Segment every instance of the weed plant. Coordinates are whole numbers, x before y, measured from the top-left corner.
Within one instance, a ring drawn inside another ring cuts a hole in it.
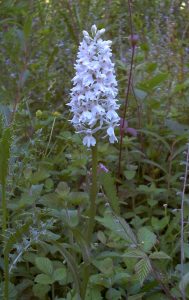
[[[0,197],[1,201],[0,270],[0,299],[7,300],[98,300],[102,299],[113,300],[144,300],[189,299],[189,260],[188,221],[189,212],[188,191],[188,149],[189,119],[188,74],[189,68],[188,53],[189,29],[188,25],[189,1],[157,0],[151,1],[97,0],[93,1],[87,0],[8,0],[0,2],[0,61],[1,73],[0,96]],[[94,152],[83,145],[83,136],[75,131],[70,122],[72,115],[69,110],[71,80],[74,76],[74,65],[83,30],[89,31],[94,23],[99,29],[106,28],[105,39],[112,40],[112,58],[118,83],[118,95],[120,127],[114,128],[118,143],[112,144],[100,137],[98,141],[98,158],[94,164]],[[90,191],[94,176],[94,166],[97,180],[95,195],[95,210],[91,209]]]

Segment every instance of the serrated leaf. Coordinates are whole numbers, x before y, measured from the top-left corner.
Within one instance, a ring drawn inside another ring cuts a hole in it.
[[[101,295],[100,289],[99,288],[94,286],[95,287],[89,287],[87,290],[87,291],[86,295],[85,300],[101,300],[103,299]]]
[[[57,187],[55,191],[60,197],[64,199],[69,193],[70,191],[70,189],[67,183],[65,182],[60,182]]]
[[[147,258],[143,258],[135,265],[135,269],[137,277],[139,280],[141,285],[143,285],[144,280],[146,279],[152,269],[151,266],[149,259],[146,257]]]
[[[36,184],[48,178],[50,175],[48,171],[44,169],[40,169],[34,173],[31,177],[31,179],[30,179],[32,184]]]
[[[131,249],[133,250],[129,250],[125,252],[122,256],[122,257],[137,258],[142,258],[146,257],[145,253],[140,250],[136,249]]]
[[[108,277],[107,279],[104,274],[94,274],[96,275],[91,275],[90,278],[90,283],[93,283],[91,284],[96,285],[108,288],[111,287],[111,283]]]
[[[128,242],[129,242],[132,244],[137,244],[137,241],[135,236],[130,226],[129,225],[123,218],[114,216],[111,214],[104,214],[106,215],[102,218],[100,217],[96,217],[96,220],[102,224],[102,225],[111,230],[119,236]]]
[[[137,236],[143,250],[147,252],[155,245],[156,241],[156,235],[146,227],[141,227],[138,231]]]
[[[35,259],[35,263],[38,269],[44,273],[48,275],[51,275],[53,272],[53,265],[51,261],[49,261],[51,260],[45,257],[38,257]]]
[[[106,299],[109,300],[120,300],[122,295],[122,292],[121,291],[114,288],[110,288],[106,293]]]
[[[39,284],[38,283],[34,285],[32,291],[33,289],[34,296],[41,298],[42,298],[49,292],[50,288],[50,286],[49,285]]]
[[[134,178],[136,173],[136,171],[134,170],[128,170],[124,171],[124,174],[128,181],[129,180],[130,180]]]
[[[170,218],[170,216],[166,216],[161,219],[155,218],[157,217],[152,217],[151,222],[152,225],[155,231],[156,229],[157,231],[162,230],[168,225]]]
[[[154,253],[150,254],[149,258],[154,259],[171,259],[171,257],[167,255],[167,254],[162,251],[157,252],[159,251],[155,252],[152,252]]]
[[[35,278],[35,282],[36,282],[42,285],[46,285],[54,283],[53,282],[53,280],[49,275],[45,274],[38,274]]]
[[[118,272],[120,273],[116,273],[113,278],[112,281],[113,279],[113,284],[119,285],[123,285],[127,284],[130,280],[131,275],[125,272]]]
[[[54,271],[53,276],[53,280],[56,281],[62,280],[66,279],[67,275],[67,271],[65,267],[63,268],[59,268]]]
[[[96,267],[97,268],[103,273],[108,275],[108,274],[110,275],[113,271],[113,260],[110,258],[108,257],[102,260],[97,260],[93,261],[93,263]]]

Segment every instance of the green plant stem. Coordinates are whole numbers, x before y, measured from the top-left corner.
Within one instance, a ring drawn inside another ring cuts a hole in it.
[[[4,256],[4,293],[3,298],[4,300],[8,300],[9,298],[9,261],[8,254],[5,253]],[[3,214],[2,227],[2,231],[3,239],[5,239],[6,232],[7,226],[7,213],[6,196],[6,184],[4,183],[2,183],[2,206]]]
[[[81,291],[81,299],[84,300],[86,296],[87,287],[90,275],[90,267],[91,266],[87,265],[84,267],[83,274],[84,274],[83,279]]]
[[[96,209],[96,205],[97,187],[97,164],[98,160],[97,155],[97,144],[93,147],[92,148],[92,184],[90,192],[90,202],[89,215],[89,219],[87,235],[87,240],[88,244],[90,244],[92,237],[93,232],[95,223]]]
[[[93,147],[92,148],[92,185],[90,191],[90,201],[89,214],[89,218],[87,230],[87,241],[88,245],[90,245],[95,224],[96,208],[97,185],[97,168],[98,164],[97,149],[97,144]],[[84,269],[84,274],[83,278],[82,289],[81,293],[82,299],[85,299],[87,288],[88,283],[90,275],[90,266],[91,265],[87,264]]]
[[[4,238],[5,236],[5,235],[7,227],[7,212],[6,197],[6,191],[5,184],[2,184],[2,209],[3,213],[2,226],[2,234]]]

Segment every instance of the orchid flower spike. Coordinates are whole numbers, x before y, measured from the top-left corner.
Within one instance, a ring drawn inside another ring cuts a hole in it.
[[[83,40],[80,44],[75,67],[76,74],[72,80],[73,82],[73,87],[71,90],[71,101],[67,104],[70,106],[70,110],[73,114],[71,121],[77,132],[83,134],[83,144],[88,147],[94,146],[96,143],[96,137],[102,134],[109,137],[109,142],[113,143],[117,141],[114,131],[115,127],[119,126],[120,119],[116,111],[119,107],[116,97],[118,92],[117,87],[117,83],[115,75],[114,65],[111,60],[112,52],[110,46],[112,41],[104,41],[101,37],[104,33],[106,29],[97,30],[96,24],[91,27],[91,37],[87,31],[83,31]]]

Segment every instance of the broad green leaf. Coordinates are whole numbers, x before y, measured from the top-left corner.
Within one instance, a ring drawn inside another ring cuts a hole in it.
[[[126,272],[120,272],[116,273],[113,277],[112,282],[113,280],[113,284],[120,285],[124,285],[128,283],[130,281],[131,275]]]
[[[65,267],[63,268],[59,268],[55,270],[52,277],[54,282],[55,281],[65,280],[67,276],[67,271]]]
[[[179,287],[181,291],[185,290],[186,288],[189,284],[189,272],[185,274],[181,280],[179,284]]]
[[[75,209],[62,209],[60,213],[60,215],[61,219],[71,227],[74,228],[78,225],[79,221],[78,211]]]
[[[53,271],[53,265],[49,258],[43,257],[38,257],[35,259],[35,263],[38,269],[44,273],[50,275],[52,275]]]
[[[42,298],[50,291],[50,287],[49,285],[39,284],[38,283],[34,285],[32,291],[33,289],[34,296],[41,298]]]
[[[146,279],[152,269],[151,266],[149,259],[146,257],[147,258],[143,258],[135,265],[135,269],[137,277],[139,280],[141,285],[143,285],[144,280]]]
[[[131,296],[128,297],[128,300],[143,300],[144,298],[142,297],[144,297],[146,293],[139,293],[139,294]]]
[[[90,287],[87,289],[87,291],[86,295],[85,300],[101,300],[103,299],[101,295],[100,288],[98,287],[93,286],[95,287],[88,286]]]
[[[94,260],[93,263],[96,267],[97,268],[103,273],[107,275],[110,274],[108,275],[112,274],[114,268],[113,265],[113,260],[110,258],[108,257],[102,260]]]
[[[130,249],[132,250],[127,250],[122,256],[122,257],[135,258],[142,258],[146,257],[146,254],[140,250],[138,249]]]
[[[97,233],[97,237],[100,242],[104,244],[106,244],[106,237],[103,231],[98,231]]]
[[[142,249],[147,252],[152,249],[153,245],[154,246],[156,242],[156,235],[146,227],[141,227],[138,231],[137,235],[138,237],[139,243],[140,241],[141,247]]]
[[[169,224],[170,216],[166,216],[160,219],[156,218],[157,217],[152,217],[151,219],[151,223],[154,229],[155,230],[157,231],[162,230]]]
[[[162,251],[155,251],[157,252],[152,252],[154,253],[150,254],[149,258],[154,259],[171,259],[171,257],[167,255],[167,254]]]
[[[45,285],[52,284],[53,282],[53,280],[49,275],[45,274],[38,274],[35,278],[35,282],[39,283],[41,285]]]
[[[122,238],[126,241],[132,244],[137,244],[136,238],[131,228],[127,222],[122,218],[121,217],[113,216],[114,215],[107,213],[103,218],[99,217],[96,217],[96,220],[104,226],[109,229]]]
[[[145,67],[145,70],[149,73],[153,72],[153,70],[154,72],[157,67],[157,63],[155,62],[149,62],[151,63],[147,63]]]
[[[56,192],[60,197],[64,199],[69,193],[70,191],[70,189],[67,183],[65,182],[59,182],[59,183],[55,191],[56,191]]]
[[[146,98],[147,94],[147,93],[142,90],[135,88],[134,91],[136,97],[140,100],[144,100]]]
[[[70,192],[68,196],[67,197],[68,204],[69,203],[73,205],[77,205],[86,204],[88,202],[89,198],[89,197],[88,193],[84,192]]]
[[[147,79],[139,84],[139,88],[142,90],[147,91],[145,92],[150,92],[155,88],[162,84],[164,81],[168,79],[169,74],[167,73],[160,73],[156,75],[150,79]]]
[[[111,287],[111,283],[109,279],[110,278],[108,278],[103,274],[94,274],[96,275],[91,275],[89,281],[90,279],[90,283],[92,283],[94,285],[101,286],[107,288]]]
[[[96,258],[99,259],[103,259],[108,257],[115,258],[120,258],[122,257],[121,253],[120,253],[113,251],[103,251],[105,252],[100,252],[97,256]]]
[[[131,180],[135,177],[136,171],[134,170],[127,170],[123,172],[125,173],[124,174],[127,179],[127,180]]]
[[[186,258],[189,258],[189,244],[188,243],[184,243],[184,253]]]
[[[121,291],[114,288],[110,288],[106,293],[106,299],[111,300],[120,300],[122,295]]]
[[[40,169],[34,173],[31,177],[31,179],[30,179],[32,184],[34,184],[34,185],[39,183],[39,182],[43,181],[49,177],[50,176],[49,172],[45,169]]]

